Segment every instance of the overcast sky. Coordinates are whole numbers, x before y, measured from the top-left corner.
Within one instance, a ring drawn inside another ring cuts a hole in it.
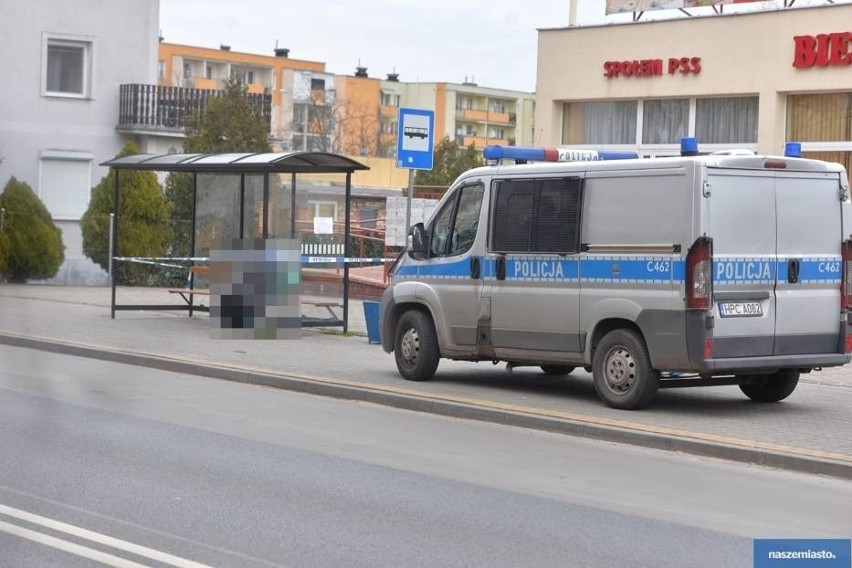
[[[370,76],[382,78],[396,70],[402,81],[445,82],[461,83],[467,78],[482,86],[531,92],[535,90],[537,28],[565,27],[568,23],[569,0],[178,0],[160,0],[160,28],[166,42],[216,48],[221,44],[230,45],[233,51],[271,55],[275,46],[289,48],[291,58],[325,62],[327,71],[336,74],[352,74],[359,64],[367,68]],[[578,24],[584,25],[630,21],[630,14],[605,18],[605,0],[578,0]],[[662,10],[645,13],[644,19],[659,17],[683,17],[679,11]],[[781,2],[777,0],[752,4],[750,8],[772,9]],[[799,0],[796,5],[824,4],[826,0]],[[713,14],[709,9],[700,9],[697,14]]]

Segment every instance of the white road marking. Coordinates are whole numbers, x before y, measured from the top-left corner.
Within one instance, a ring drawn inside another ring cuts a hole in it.
[[[148,568],[143,565],[115,556],[86,547],[14,525],[0,521],[0,531],[4,532],[42,544],[66,552],[118,568]]]
[[[16,509],[0,504],[0,514],[15,518],[120,550],[179,568],[211,568],[207,565],[198,563],[149,548],[44,517]],[[56,538],[0,521],[0,530],[76,554],[113,566],[124,567],[138,567],[142,565]],[[102,555],[106,560],[87,555],[89,554]],[[118,560],[118,564],[112,563]]]

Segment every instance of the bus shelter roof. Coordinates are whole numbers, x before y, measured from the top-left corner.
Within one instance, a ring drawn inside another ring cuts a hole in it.
[[[367,170],[369,167],[342,155],[323,152],[272,152],[266,153],[174,154],[137,154],[115,158],[102,163],[101,165],[117,169],[209,173],[349,173],[359,170]]]

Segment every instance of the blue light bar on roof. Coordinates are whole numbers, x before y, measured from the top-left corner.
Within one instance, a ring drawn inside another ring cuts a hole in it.
[[[697,138],[693,137],[683,137],[680,144],[681,150],[681,156],[694,156],[698,154],[698,142]]]
[[[785,145],[784,157],[793,157],[797,158],[801,157],[801,143],[797,142],[786,142]]]
[[[579,149],[509,146],[503,146],[491,145],[484,148],[484,156],[485,160],[501,160],[506,159],[522,161],[543,161],[556,162],[579,161],[591,161],[633,159],[639,158],[636,152],[613,152]]]

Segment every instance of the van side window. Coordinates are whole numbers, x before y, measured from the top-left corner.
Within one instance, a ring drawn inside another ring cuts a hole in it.
[[[553,178],[534,180],[498,180],[494,182],[494,197],[492,210],[491,249],[496,252],[556,253],[563,254],[579,252],[579,220],[582,191],[582,178]]]
[[[453,256],[462,254],[470,249],[476,237],[481,206],[484,193],[484,186],[480,182],[462,187],[456,190],[454,196],[446,202],[435,216],[431,228],[430,256]]]

